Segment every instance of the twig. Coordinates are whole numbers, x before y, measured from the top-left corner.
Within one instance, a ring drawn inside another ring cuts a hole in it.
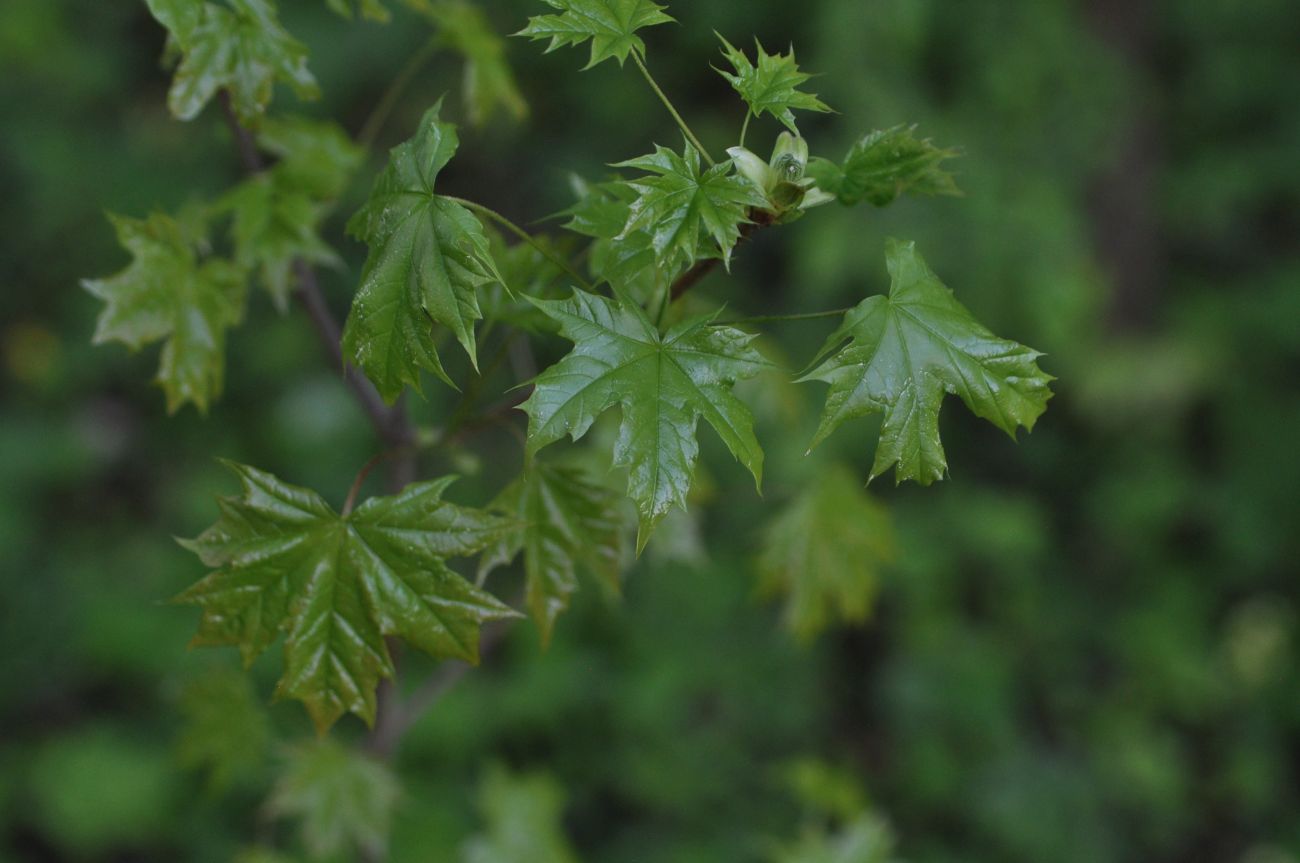
[[[671,302],[676,301],[716,268],[721,261],[717,258],[709,258],[697,262],[678,277],[671,287],[669,297]],[[741,226],[737,245],[745,240],[756,230],[772,224],[772,215],[766,211],[753,209],[749,212],[750,221]]]

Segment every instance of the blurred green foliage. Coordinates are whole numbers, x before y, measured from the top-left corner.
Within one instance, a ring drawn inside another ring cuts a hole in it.
[[[884,238],[914,236],[933,268],[989,328],[1044,350],[1059,396],[1020,446],[955,409],[940,417],[954,477],[927,490],[873,484],[866,494],[890,513],[897,553],[880,571],[870,621],[801,646],[781,630],[779,605],[757,599],[757,550],[772,519],[833,463],[868,473],[859,435],[832,438],[805,458],[819,405],[813,388],[767,387],[753,403],[769,454],[764,500],[715,441],[708,441],[690,513],[666,521],[617,601],[580,589],[546,652],[526,625],[407,735],[393,769],[402,791],[362,770],[376,819],[391,803],[393,861],[456,860],[476,835],[502,836],[497,799],[517,793],[562,816],[563,841],[579,859],[615,863],[762,860],[777,848],[814,860],[877,860],[832,855],[889,819],[899,857],[915,862],[1284,861],[1300,860],[1297,530],[1300,328],[1299,16],[1286,0],[955,4],[929,0],[675,5],[679,22],[643,32],[655,72],[711,147],[734,139],[745,111],[718,74],[715,28],[734,44],[793,45],[833,115],[800,120],[817,154],[837,156],[866,130],[917,121],[920,134],[963,151],[953,164],[965,198],[897,202],[889,211],[816,212],[739,250],[730,280],[715,276],[699,287],[741,316],[846,306],[885,288]],[[227,393],[204,420],[190,409],[165,419],[149,353],[90,347],[97,305],[76,282],[126,265],[102,210],[137,216],[223,195],[240,177],[230,139],[212,108],[188,125],[167,116],[162,32],[141,3],[8,0],[0,20],[0,560],[0,861],[292,860],[309,849],[274,813],[311,816],[279,752],[317,752],[301,710],[268,702],[279,660],[268,656],[252,667],[253,694],[220,722],[198,700],[238,664],[232,654],[186,652],[193,612],[160,604],[202,574],[171,536],[193,536],[214,519],[213,495],[232,491],[213,455],[254,463],[339,502],[375,442],[299,315],[281,316],[260,292],[228,340]],[[580,56],[510,39],[503,50],[515,73],[463,89],[465,56],[441,49],[397,104],[353,186],[320,229],[345,262],[322,276],[337,310],[350,299],[364,254],[341,231],[390,147],[444,91],[464,144],[442,182],[526,223],[569,206],[568,173],[599,179],[606,165],[678,138],[653,96],[613,63],[576,75]],[[285,2],[284,27],[307,46],[323,99],[301,109],[358,131],[394,75],[434,32],[393,3],[391,24],[338,18],[323,3]],[[792,758],[830,763],[866,788],[874,816],[838,811],[822,824],[785,777]],[[465,499],[484,505],[518,464],[515,440],[501,431],[472,459],[427,455],[426,472],[462,471]],[[484,0],[478,7],[496,32],[513,32],[544,6],[531,0]],[[830,328],[810,321],[778,325],[792,356],[810,356]],[[748,146],[765,154],[781,125],[766,116],[751,124]],[[453,395],[435,391],[412,408],[425,419],[445,415]],[[536,778],[514,793],[494,761]],[[500,63],[492,49],[473,48],[469,63]],[[411,655],[404,670],[415,681],[430,667]],[[457,40],[480,46],[471,23]]]

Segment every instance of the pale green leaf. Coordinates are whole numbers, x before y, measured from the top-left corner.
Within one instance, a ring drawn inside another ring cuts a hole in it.
[[[512,775],[499,767],[492,767],[483,778],[478,797],[479,807],[487,822],[487,830],[464,843],[461,855],[461,863],[576,863],[577,859],[563,831],[562,819],[564,798],[562,790],[555,781],[545,774]]]
[[[794,844],[777,849],[768,859],[773,863],[893,863],[896,859],[893,853],[894,839],[887,825],[879,818],[869,813],[860,815],[833,832],[822,829],[810,829]]]
[[[734,73],[717,70],[732,86],[745,102],[754,117],[767,113],[776,118],[794,134],[798,134],[792,110],[827,112],[832,110],[813,94],[800,92],[798,88],[813,77],[799,70],[792,47],[787,54],[767,54],[759,42],[755,40],[757,65],[751,63],[744,53],[733,46],[719,34],[724,47],[722,52],[734,69]]]
[[[758,570],[762,594],[786,596],[784,623],[799,639],[809,640],[834,622],[860,623],[870,614],[878,588],[880,567],[894,557],[894,534],[887,511],[841,466],[820,472],[790,504],[777,514],[763,529]]]
[[[670,269],[689,265],[702,256],[701,241],[705,236],[714,242],[707,252],[729,262],[731,251],[739,238],[741,225],[748,221],[748,207],[765,207],[766,199],[750,182],[733,173],[730,160],[702,171],[699,153],[687,142],[681,155],[659,145],[652,154],[615,165],[647,171],[648,175],[627,182],[639,195],[631,205],[622,236],[642,229],[650,235],[656,257],[663,267]]]
[[[428,18],[438,29],[438,42],[460,55],[465,62],[462,80],[463,99],[471,123],[481,125],[500,109],[516,121],[526,117],[528,109],[506,57],[505,41],[492,27],[482,7],[464,0],[407,0],[407,4]]]
[[[548,4],[562,13],[530,17],[527,27],[516,35],[550,40],[546,53],[562,46],[577,45],[591,39],[591,57],[587,69],[607,59],[614,58],[622,65],[632,51],[643,58],[646,47],[636,31],[642,28],[674,21],[661,6],[649,0],[545,0]]]
[[[365,753],[327,739],[296,747],[289,752],[287,762],[267,802],[267,810],[272,817],[298,819],[304,844],[313,858],[347,854],[348,858],[379,859],[385,858],[393,813],[400,796],[398,780],[388,766]]]
[[[275,83],[287,83],[299,98],[312,99],[320,95],[315,79],[307,68],[307,49],[281,26],[271,0],[225,0],[221,3],[193,0],[146,0],[154,17],[168,29],[174,52],[181,56],[168,97],[169,110],[180,120],[192,120],[222,88],[230,92],[232,106],[241,121],[251,124],[260,118],[270,101]]]
[[[337,123],[296,116],[266,117],[258,132],[257,141],[260,148],[277,157],[277,161],[272,170],[282,175],[285,182],[299,192],[321,201],[332,201],[343,194],[366,154]]]
[[[225,790],[233,781],[257,775],[263,765],[271,739],[270,722],[261,705],[257,702],[249,676],[227,668],[219,668],[192,681],[185,688],[179,705],[184,724],[177,742],[177,754],[182,766],[206,770],[209,786],[214,790]]]
[[[760,481],[763,455],[753,432],[751,413],[732,392],[732,384],[771,366],[751,345],[753,336],[731,327],[710,325],[710,317],[687,320],[661,335],[636,304],[577,292],[567,301],[537,301],[538,306],[559,324],[561,334],[575,345],[566,357],[537,377],[534,392],[522,406],[530,417],[527,448],[530,454],[566,435],[579,440],[599,415],[618,404],[623,417],[613,454],[615,465],[629,469],[629,494],[639,511],[638,552],[655,526],[674,505],[684,506],[697,456],[696,425],[701,416],[714,428],[733,455]]]
[[[961,195],[951,174],[942,168],[942,163],[958,154],[954,150],[937,148],[927,139],[915,138],[915,127],[898,126],[889,129],[872,132],[853,145],[842,164],[818,158],[808,163],[807,172],[821,190],[836,197],[844,205],[854,205],[865,199],[877,207],[887,205],[903,194],[924,195]]]
[[[110,278],[83,280],[85,289],[106,303],[98,319],[94,342],[121,341],[134,351],[154,341],[164,341],[156,380],[165,391],[169,413],[190,402],[204,413],[221,392],[224,376],[226,330],[242,320],[246,284],[242,271],[232,263],[218,258],[198,259],[193,241],[179,222],[166,214],[154,213],[144,220],[109,214],[120,244],[134,257],[130,266]]]
[[[195,540],[182,542],[215,570],[176,599],[204,609],[194,644],[238,646],[247,664],[283,634],[285,666],[276,694],[301,700],[322,732],[348,710],[371,724],[375,715],[375,689],[380,679],[391,676],[394,668],[383,636],[398,636],[433,656],[477,662],[479,625],[518,614],[447,568],[445,558],[475,554],[499,539],[514,525],[507,520],[441,500],[451,478],[412,484],[395,496],[369,499],[346,517],[338,515],[315,492],[285,484],[270,474],[231,463],[243,486],[242,496],[221,499],[222,518]]]
[[[897,482],[913,478],[924,486],[943,476],[948,466],[939,435],[938,413],[945,394],[957,394],[972,412],[1014,436],[1019,425],[1030,430],[1047,405],[1052,377],[1043,373],[1035,362],[1042,354],[1015,342],[999,339],[977,322],[927,266],[912,244],[889,240],[886,258],[892,282],[889,295],[869,297],[848,313],[840,326],[828,339],[821,354],[837,351],[804,378],[824,381],[831,385],[814,446],[848,419],[874,413],[884,414],[880,437],[871,474],[873,478],[894,467]]]
[[[519,477],[499,495],[490,508],[516,520],[521,526],[485,551],[479,570],[480,583],[488,573],[523,553],[527,605],[540,631],[543,645],[549,642],[557,616],[569,606],[570,596],[577,587],[577,569],[581,566],[612,589],[618,590],[622,545],[623,523],[618,502],[606,488],[589,482],[576,470],[539,463]]]
[[[337,14],[350,19],[357,13],[363,18],[380,22],[388,22],[390,14],[386,7],[378,0],[326,0],[328,7]]]
[[[484,286],[501,280],[491,256],[488,237],[476,216],[463,206],[434,192],[436,178],[459,146],[454,125],[439,121],[440,102],[425,114],[414,137],[392,149],[389,164],[376,182],[368,201],[349,222],[349,231],[371,247],[344,330],[343,347],[348,360],[363,370],[386,400],[392,403],[408,384],[420,389],[419,370],[429,370],[450,384],[438,355],[432,333],[432,323],[447,326],[476,364],[474,322],[482,318],[478,294]]]

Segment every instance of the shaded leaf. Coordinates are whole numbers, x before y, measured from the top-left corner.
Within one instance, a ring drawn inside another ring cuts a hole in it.
[[[238,779],[256,775],[263,764],[271,738],[271,730],[267,715],[257,701],[248,675],[221,667],[190,682],[185,688],[179,705],[184,724],[177,742],[178,759],[186,767],[203,769],[208,773],[208,785],[215,790],[222,790]]]
[[[487,821],[487,830],[464,843],[461,855],[461,863],[576,863],[577,859],[563,831],[562,816],[564,801],[563,791],[553,779],[544,774],[511,775],[498,765],[487,772],[480,787],[478,798],[479,808]]]
[[[232,107],[242,122],[253,123],[265,112],[276,82],[288,84],[300,99],[314,99],[320,94],[315,79],[307,68],[307,48],[282,28],[271,0],[225,0],[221,3],[186,0],[146,0],[153,16],[169,30],[172,52],[180,56],[168,97],[169,110],[180,120],[191,120],[222,88],[230,92]]]
[[[622,422],[613,453],[615,465],[629,468],[629,494],[639,511],[638,552],[654,527],[674,505],[684,505],[698,453],[695,428],[701,415],[718,433],[728,448],[760,482],[763,456],[752,429],[752,416],[730,389],[735,380],[749,377],[770,366],[750,344],[754,337],[731,327],[710,325],[711,316],[685,321],[661,335],[636,304],[577,292],[567,301],[537,301],[538,307],[559,324],[561,334],[576,345],[566,357],[537,377],[533,394],[521,407],[530,415],[527,449],[530,454],[566,435],[579,440],[599,415],[618,404],[622,410]]]
[[[408,383],[420,390],[419,371],[424,368],[450,383],[438,355],[430,327],[434,322],[448,327],[476,365],[474,322],[482,318],[477,292],[484,286],[501,280],[490,252],[488,237],[478,219],[467,208],[434,192],[437,175],[454,154],[459,144],[454,125],[439,121],[440,102],[425,114],[414,137],[392,149],[388,166],[376,182],[370,198],[347,225],[350,233],[371,247],[343,334],[343,347],[348,360],[363,370],[386,400],[392,403]]]
[[[916,139],[914,127],[898,126],[890,129],[872,132],[853,145],[841,166],[822,158],[812,159],[807,167],[807,172],[822,191],[837,197],[842,204],[854,205],[865,199],[878,207],[887,205],[903,194],[924,195],[961,195],[952,175],[941,167],[943,162],[958,155],[955,150],[937,148],[927,139]]]
[[[836,621],[855,623],[866,620],[876,597],[881,566],[894,558],[894,535],[887,511],[867,493],[846,469],[837,466],[822,472],[763,529],[758,569],[761,593],[786,596],[784,623],[799,638],[808,640]]]
[[[588,482],[578,470],[539,463],[519,477],[499,495],[490,508],[518,521],[521,526],[487,549],[479,567],[480,583],[494,568],[506,564],[522,551],[526,584],[526,602],[539,628],[543,644],[549,643],[555,620],[568,607],[570,595],[577,587],[577,570],[580,565],[615,591],[619,586],[623,523],[618,500],[604,487]]]
[[[607,59],[614,58],[622,65],[632,51],[643,58],[646,46],[634,32],[644,27],[673,22],[673,18],[663,12],[664,7],[648,0],[545,0],[548,4],[562,13],[530,17],[527,28],[516,34],[534,39],[551,39],[545,53],[567,45],[578,45],[591,38],[591,56],[586,68],[590,68]]]
[[[204,609],[194,644],[238,646],[247,664],[283,634],[285,666],[276,695],[301,700],[322,732],[348,710],[372,724],[375,714],[375,690],[380,678],[391,676],[394,668],[383,636],[398,636],[435,657],[477,662],[479,626],[487,621],[517,616],[514,611],[451,571],[444,562],[448,557],[474,554],[501,538],[512,526],[510,521],[441,500],[451,478],[411,484],[396,496],[371,498],[347,516],[339,516],[315,492],[283,483],[272,475],[241,465],[229,464],[243,484],[242,496],[221,499],[221,519],[196,539],[181,543],[216,570],[176,598]]]
[[[288,760],[268,799],[267,809],[273,817],[299,820],[304,844],[313,858],[320,858],[352,852],[368,859],[382,859],[385,855],[393,812],[400,796],[400,788],[396,777],[386,765],[356,749],[349,749],[329,739],[295,747],[289,752]]]
[[[464,0],[407,0],[408,5],[425,15],[439,30],[438,41],[464,58],[465,63],[462,81],[463,98],[471,124],[480,125],[500,109],[516,121],[527,116],[528,109],[505,55],[505,40],[493,29],[481,7]]]
[[[97,321],[94,342],[121,341],[134,351],[154,341],[164,341],[156,380],[166,393],[169,413],[189,402],[204,412],[221,393],[224,377],[226,330],[241,321],[246,290],[244,275],[233,263],[215,257],[200,261],[184,226],[168,215],[155,212],[143,220],[109,214],[120,244],[134,257],[129,266],[110,278],[83,280],[82,287],[106,303]]]
[[[755,39],[757,65],[751,63],[745,54],[719,35],[724,47],[722,52],[734,69],[734,73],[717,70],[732,86],[747,104],[752,115],[757,117],[767,113],[776,118],[794,134],[798,134],[793,113],[794,109],[828,113],[831,109],[813,94],[801,92],[797,88],[811,79],[812,75],[799,71],[792,48],[786,55],[766,53],[761,44]]]
[[[380,22],[388,22],[390,14],[386,7],[378,0],[326,0],[328,7],[337,14],[350,19],[357,13],[363,18]]]
[[[643,170],[651,175],[627,182],[639,195],[630,205],[628,220],[620,237],[642,229],[650,235],[657,260],[668,269],[691,264],[701,256],[700,244],[702,233],[713,240],[716,248],[708,250],[729,262],[731,250],[739,238],[741,224],[747,222],[748,207],[764,207],[767,201],[749,181],[731,173],[732,164],[728,161],[702,171],[699,153],[686,142],[682,156],[660,145],[654,153],[621,163],[615,166]]]
[[[890,863],[896,859],[893,853],[894,839],[888,827],[880,818],[870,814],[862,814],[834,832],[818,829],[808,830],[795,844],[777,849],[769,858],[774,863]]]
[[[621,180],[590,184],[575,176],[571,181],[579,200],[561,214],[570,216],[564,227],[571,231],[595,239],[588,260],[589,268],[594,279],[607,282],[638,302],[647,302],[668,277],[656,264],[656,257],[650,235],[644,230],[625,231],[637,193],[629,184]]]
[[[897,482],[913,478],[924,486],[942,477],[948,467],[939,434],[938,414],[945,393],[957,394],[974,414],[990,421],[1014,437],[1018,425],[1031,429],[1051,396],[1048,385],[1053,378],[1037,368],[1038,351],[995,336],[975,320],[927,266],[912,244],[890,239],[886,252],[891,281],[890,295],[869,297],[848,313],[840,326],[826,341],[821,355],[837,351],[804,377],[832,384],[813,446],[850,418],[880,412],[884,417],[871,476],[877,476],[894,466]]]

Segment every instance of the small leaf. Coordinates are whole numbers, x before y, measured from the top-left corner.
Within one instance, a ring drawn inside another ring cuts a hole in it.
[[[948,467],[937,427],[939,408],[946,393],[958,394],[972,412],[1014,436],[1018,425],[1030,430],[1051,396],[1048,384],[1054,379],[1037,368],[1038,351],[998,338],[977,322],[927,266],[912,244],[890,239],[886,252],[891,281],[889,296],[871,296],[847,313],[843,322],[824,344],[822,355],[836,351],[802,380],[817,379],[831,384],[814,447],[847,419],[879,412],[884,418],[871,476],[878,476],[893,466],[897,482],[913,478],[924,486],[942,477]]]
[[[244,275],[233,263],[215,258],[199,261],[192,241],[180,223],[166,214],[154,213],[142,220],[109,214],[120,244],[134,257],[130,266],[110,278],[83,280],[82,287],[106,303],[98,319],[93,342],[121,341],[134,351],[154,341],[164,341],[157,380],[166,394],[169,413],[190,401],[203,413],[220,394],[224,377],[225,331],[241,321],[246,290]]]
[[[485,551],[479,569],[480,583],[494,568],[506,564],[523,551],[527,605],[540,630],[543,645],[549,643],[556,617],[568,607],[571,593],[577,588],[577,571],[579,564],[614,590],[618,590],[622,545],[623,521],[617,499],[604,487],[588,482],[579,471],[539,463],[504,490],[489,508],[518,521],[522,525]]]
[[[500,767],[492,767],[483,778],[478,797],[480,810],[488,822],[486,831],[464,843],[461,855],[461,863],[576,863],[576,857],[563,831],[562,819],[564,800],[563,791],[553,779],[544,774],[512,775]]]
[[[474,322],[482,318],[478,297],[479,289],[501,279],[491,255],[488,237],[478,219],[465,206],[434,193],[435,180],[459,147],[454,125],[439,121],[440,101],[425,114],[414,137],[392,149],[388,166],[376,182],[370,198],[349,223],[349,233],[371,246],[343,334],[343,347],[348,360],[363,370],[388,402],[394,401],[408,383],[420,390],[419,371],[426,368],[451,385],[441,363],[431,331],[431,323],[446,325],[476,364]]]
[[[462,81],[464,103],[471,123],[480,126],[500,109],[517,122],[528,114],[527,105],[519,89],[513,72],[505,57],[506,48],[505,41],[491,26],[484,11],[480,6],[461,0],[407,0],[407,4],[428,18],[439,30],[438,41],[465,59]]]
[[[927,139],[917,139],[914,135],[915,127],[898,126],[890,129],[872,132],[852,146],[842,166],[824,159],[813,159],[806,169],[821,191],[836,196],[843,205],[854,205],[865,199],[876,206],[886,206],[903,194],[924,195],[961,195],[952,175],[940,167],[943,162],[957,155],[956,151],[937,148]]]
[[[496,599],[469,583],[445,566],[447,557],[475,554],[505,535],[514,524],[483,512],[446,503],[441,497],[451,478],[411,484],[396,496],[371,498],[346,517],[337,515],[315,492],[285,484],[272,475],[241,465],[229,464],[243,484],[243,495],[220,500],[222,519],[196,539],[182,543],[215,570],[176,599],[203,608],[195,645],[237,645],[248,664],[283,633],[285,666],[276,694],[303,701],[321,733],[348,710],[373,724],[375,713],[375,690],[380,679],[394,674],[384,636],[398,636],[435,657],[477,662],[479,626],[485,622],[519,615]]]
[[[756,117],[768,112],[794,134],[798,134],[792,109],[829,113],[831,109],[812,94],[801,92],[797,89],[813,77],[799,70],[792,47],[788,54],[767,54],[760,43],[755,39],[757,65],[752,64],[743,52],[733,46],[719,34],[718,36],[724,47],[722,52],[735,70],[734,74],[716,69],[732,86],[747,104],[752,115]]]
[[[571,353],[537,377],[534,392],[521,407],[530,417],[526,450],[531,454],[566,435],[579,440],[600,414],[619,404],[623,420],[613,453],[615,466],[630,468],[628,491],[639,511],[638,553],[654,527],[674,505],[684,506],[698,452],[695,428],[701,416],[713,427],[731,451],[760,483],[763,455],[753,432],[751,413],[732,392],[731,385],[771,366],[751,345],[753,336],[731,327],[710,325],[710,317],[687,320],[661,335],[636,304],[577,292],[569,301],[536,301],[539,308],[559,324],[561,334],[576,344]]]
[[[580,200],[561,214],[571,217],[564,225],[567,230],[595,239],[587,263],[594,279],[607,282],[638,302],[647,302],[667,279],[667,274],[656,265],[656,257],[650,235],[643,230],[625,231],[638,192],[622,180],[591,184],[573,177],[573,184]]]
[[[301,99],[314,99],[320,94],[315,79],[307,68],[307,48],[282,28],[271,0],[227,0],[222,4],[192,0],[146,0],[153,16],[169,30],[171,45],[181,58],[168,96],[169,109],[181,121],[196,117],[219,90],[226,89],[231,93],[232,106],[242,123],[255,123],[270,103],[275,82],[287,83]]]
[[[693,146],[686,142],[682,156],[659,145],[653,153],[614,166],[643,170],[651,175],[627,182],[639,195],[632,204],[622,236],[642,229],[650,235],[657,260],[667,269],[688,266],[701,256],[700,243],[702,232],[714,241],[716,253],[729,263],[730,253],[739,238],[741,224],[748,221],[747,208],[766,206],[766,199],[745,179],[733,173],[730,160],[701,172],[700,156]]]
[[[354,854],[369,860],[385,858],[393,813],[400,796],[398,780],[387,766],[358,750],[347,748],[329,739],[297,746],[289,752],[288,761],[267,802],[268,813],[277,818],[291,818],[299,820],[304,844],[312,857],[320,858],[346,854],[351,860]]]
[[[822,473],[764,528],[758,569],[762,594],[787,596],[784,624],[801,640],[809,640],[837,620],[855,624],[866,620],[877,593],[880,567],[894,557],[893,531],[887,511],[868,494],[846,469],[835,467]]]
[[[645,44],[635,32],[644,27],[673,22],[673,18],[663,12],[665,8],[649,0],[545,0],[549,5],[561,11],[560,15],[551,14],[531,17],[527,27],[515,35],[537,39],[550,39],[546,54],[561,46],[581,44],[588,39],[592,40],[590,61],[585,68],[590,68],[607,59],[614,58],[622,65],[631,51],[644,58]]]

